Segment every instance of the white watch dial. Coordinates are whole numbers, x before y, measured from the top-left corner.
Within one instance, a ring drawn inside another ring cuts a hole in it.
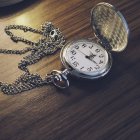
[[[108,54],[106,50],[98,44],[94,43],[90,41],[79,40],[79,41],[72,43],[69,47],[66,52],[66,58],[70,66],[82,73],[86,73],[90,75],[92,73],[97,73],[103,69],[107,65],[108,61]]]

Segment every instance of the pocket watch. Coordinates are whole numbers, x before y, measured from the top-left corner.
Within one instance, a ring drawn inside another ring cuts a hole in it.
[[[97,4],[91,11],[91,25],[93,29],[95,34],[95,38],[93,39],[81,39],[68,42],[62,49],[60,55],[60,56],[62,63],[66,69],[62,72],[60,72],[63,78],[67,82],[65,82],[68,87],[69,84],[67,80],[67,75],[69,74],[73,76],[75,76],[79,78],[90,79],[95,79],[100,78],[104,76],[110,71],[112,64],[112,58],[111,53],[114,52],[119,52],[123,51],[126,47],[128,42],[129,30],[127,23],[125,19],[121,13],[113,6],[110,4],[102,2],[102,3]]]
[[[24,57],[21,61],[18,66],[22,70],[26,73],[17,78],[15,82],[11,84],[7,84],[0,82],[0,90],[6,94],[15,94],[20,93],[24,91],[27,91],[40,86],[49,84],[53,84],[57,87],[62,88],[67,88],[69,85],[68,75],[73,76],[80,78],[87,79],[97,79],[102,77],[106,75],[110,71],[112,64],[112,57],[111,52],[119,52],[123,51],[126,47],[128,42],[129,30],[126,20],[123,16],[115,7],[110,4],[102,2],[96,5],[91,11],[91,26],[94,32],[95,36],[93,39],[81,39],[70,41],[65,44],[64,37],[58,28],[56,28],[52,23],[48,22],[42,25],[41,31],[33,28],[21,25],[10,25],[5,28],[5,31],[10,37],[14,42],[22,42],[31,46],[21,50],[10,50],[0,49],[0,53],[9,54],[18,54],[20,55],[30,51],[32,53]],[[62,63],[65,68],[63,71],[54,70],[49,74],[47,74],[45,78],[41,78],[41,76],[37,74],[31,74],[27,66],[34,64],[44,57],[54,53],[61,48],[60,57]],[[40,34],[42,37],[38,42],[34,42],[24,38],[20,37],[14,35],[10,30],[14,30],[12,29],[18,30],[22,30],[27,33],[27,31]]]

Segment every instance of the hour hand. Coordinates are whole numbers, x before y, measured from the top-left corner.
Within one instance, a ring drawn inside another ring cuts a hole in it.
[[[97,55],[94,55],[93,53],[88,56],[86,55],[85,57],[96,64],[97,64],[96,61],[93,60],[93,58]]]
[[[92,58],[93,58],[97,55],[93,54],[90,50],[90,55],[88,55]]]
[[[95,57],[97,56],[90,51],[90,55],[86,55],[87,60],[88,59],[93,60],[94,56]]]
[[[97,64],[96,61],[93,60],[93,57],[89,56],[86,56],[86,58],[95,63],[96,64]]]

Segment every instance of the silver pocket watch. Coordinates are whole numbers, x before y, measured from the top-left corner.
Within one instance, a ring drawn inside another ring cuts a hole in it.
[[[62,88],[66,87],[70,85],[67,79],[67,75],[69,74],[73,76],[75,76],[79,78],[91,79],[95,79],[100,78],[106,75],[109,71],[112,65],[112,59],[111,52],[119,52],[123,51],[126,47],[128,42],[129,30],[127,23],[123,16],[120,12],[115,9],[115,7],[107,3],[102,2],[102,3],[97,4],[91,11],[91,25],[95,33],[95,38],[93,39],[82,39],[76,40],[69,42],[63,47],[61,51],[60,56],[62,63],[66,69],[62,72],[58,71],[54,71],[55,73],[59,73],[61,76],[62,80],[65,84],[64,87],[62,85],[60,86],[57,82],[55,85]]]
[[[42,25],[41,30],[31,28],[26,26],[20,25],[10,25],[5,28],[6,34],[15,42],[21,42],[31,46],[26,48],[23,50],[10,50],[0,49],[0,53],[7,54],[13,54],[20,55],[30,51],[31,53],[25,57],[21,61],[18,65],[18,68],[24,71],[25,73],[16,79],[15,83],[9,84],[0,82],[0,88],[3,93],[11,95],[19,93],[30,90],[34,88],[39,87],[44,85],[53,84],[57,87],[62,88],[62,89],[68,87],[69,85],[68,75],[73,76],[80,78],[87,79],[96,79],[100,78],[104,76],[108,73],[111,68],[112,64],[112,59],[111,52],[119,52],[123,51],[126,47],[128,42],[129,31],[127,23],[123,16],[119,11],[115,9],[115,7],[107,3],[102,2],[96,5],[91,11],[91,25],[93,29],[95,36],[93,39],[82,39],[70,41],[65,44],[65,40],[63,35],[58,28],[56,28],[51,22],[47,22]],[[44,57],[48,55],[53,54],[61,48],[60,58],[62,63],[65,68],[63,71],[54,70],[49,74],[48,74],[43,78],[37,74],[31,74],[27,66],[34,64],[40,60]],[[16,36],[10,31],[14,29],[15,30],[21,30],[25,32],[31,32],[36,33],[42,35],[41,39],[37,43],[24,38]]]

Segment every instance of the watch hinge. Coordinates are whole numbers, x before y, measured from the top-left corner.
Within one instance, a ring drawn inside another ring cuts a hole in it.
[[[94,32],[97,43],[101,44],[107,51],[111,51],[112,49],[112,48],[106,38],[104,38],[100,36],[100,37],[95,33]]]

